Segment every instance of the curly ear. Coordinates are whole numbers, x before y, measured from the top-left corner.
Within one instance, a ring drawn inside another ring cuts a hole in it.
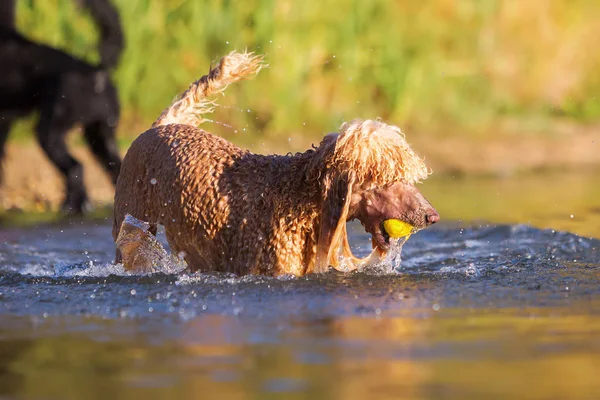
[[[321,211],[321,217],[318,238],[315,264],[311,272],[325,272],[330,265],[336,267],[338,263],[338,254],[344,243],[346,232],[346,225],[352,193],[352,188],[355,181],[355,175],[352,173],[341,175],[333,178],[329,177],[325,177],[325,191]]]

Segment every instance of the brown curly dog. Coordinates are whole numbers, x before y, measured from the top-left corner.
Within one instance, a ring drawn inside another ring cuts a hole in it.
[[[206,100],[207,96],[223,91],[228,84],[256,74],[262,66],[262,58],[246,53],[233,52],[221,60],[219,65],[191,86],[149,129],[134,141],[124,159],[116,187],[113,234],[117,247],[116,262],[122,262],[128,270],[144,271],[149,266],[137,263],[126,240],[119,240],[120,229],[127,230],[123,222],[127,214],[150,223],[150,232],[155,235],[157,224],[163,225],[172,252],[182,255],[192,271],[219,271],[239,274],[296,275],[326,271],[330,266],[342,270],[353,270],[384,255],[389,248],[390,239],[382,228],[383,221],[390,218],[400,219],[420,229],[437,221],[439,216],[433,207],[417,190],[414,183],[426,178],[429,172],[421,159],[411,150],[399,128],[373,120],[355,121],[342,125],[340,133],[325,136],[319,146],[294,155],[260,155],[252,153],[197,127],[203,121],[202,114],[211,111],[214,103]],[[368,259],[358,259],[353,256],[347,241],[346,222],[357,218],[372,235],[374,251]]]

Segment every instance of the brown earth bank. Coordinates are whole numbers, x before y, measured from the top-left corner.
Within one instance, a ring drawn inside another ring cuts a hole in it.
[[[470,139],[464,137],[448,137],[414,136],[408,138],[415,149],[423,156],[436,175],[456,176],[457,174],[503,176],[524,172],[546,170],[571,170],[600,168],[600,128],[591,127],[577,130],[565,129],[551,136],[525,135],[502,135],[494,138]],[[4,183],[0,191],[0,205],[4,211],[20,211],[51,212],[57,210],[64,196],[63,180],[35,143],[19,141],[7,143],[7,154],[4,164]],[[84,145],[76,144],[77,135],[72,135],[71,146],[74,155],[84,166],[86,186],[93,204],[97,208],[108,207],[112,202],[114,193],[110,181]],[[288,143],[280,144],[253,146],[252,150],[264,152],[263,148],[274,149],[278,152],[301,151],[311,144],[306,138],[293,138]]]

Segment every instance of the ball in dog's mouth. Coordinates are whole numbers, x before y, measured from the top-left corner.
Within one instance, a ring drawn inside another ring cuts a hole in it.
[[[387,234],[389,238],[399,239],[412,234],[414,230],[414,226],[401,220],[397,219],[388,219],[383,221],[382,225],[383,227],[383,231]]]
[[[373,240],[373,244],[381,250],[385,252],[389,250],[393,240],[395,242],[399,239],[403,239],[403,243],[409,238],[412,233],[416,232],[417,229],[412,225],[401,220],[397,219],[387,219],[378,224],[373,227],[371,232]]]

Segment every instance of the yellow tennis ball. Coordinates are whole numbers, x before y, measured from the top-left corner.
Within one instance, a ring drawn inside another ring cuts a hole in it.
[[[392,238],[401,238],[407,236],[411,234],[414,227],[406,222],[396,219],[388,219],[383,222],[383,226],[387,234]]]

